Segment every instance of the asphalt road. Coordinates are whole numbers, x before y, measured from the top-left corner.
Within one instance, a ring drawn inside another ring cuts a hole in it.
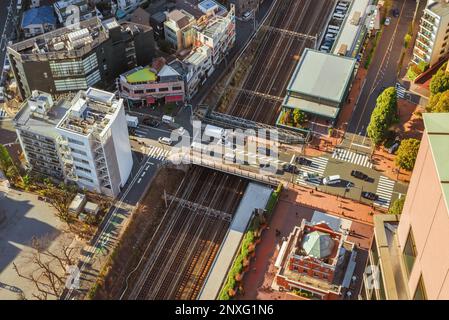
[[[16,10],[16,6],[17,0],[0,0],[0,37],[1,35],[0,42],[0,63],[3,70],[3,65],[6,53],[6,47],[11,36],[14,27],[14,23],[18,20],[18,16]]]
[[[404,42],[404,37],[412,20],[416,6],[416,1],[412,0],[397,0],[393,2],[393,8],[398,8],[401,12],[398,18],[391,17],[391,22],[389,26],[384,26],[383,31],[371,63],[369,67],[367,77],[347,129],[348,132],[361,135],[365,135],[367,126],[370,120],[371,114],[375,107],[377,97],[382,91],[382,87],[387,87],[394,86],[397,81],[398,64]]]

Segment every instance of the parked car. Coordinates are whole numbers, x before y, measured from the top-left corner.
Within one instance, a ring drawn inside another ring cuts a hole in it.
[[[169,138],[165,137],[159,137],[158,142],[162,144],[171,145],[173,141]]]
[[[390,154],[394,154],[396,152],[400,145],[400,141],[396,140],[392,146],[388,149],[388,153]]]
[[[326,185],[332,185],[337,184],[341,182],[341,180],[339,175],[332,175],[334,176],[329,176],[324,178],[323,180],[323,184]]]
[[[302,176],[304,180],[304,181],[315,184],[321,184],[322,182],[322,180],[317,173],[302,172]]]
[[[186,131],[183,127],[179,127],[177,130],[177,131],[179,135],[183,135]]]
[[[395,18],[399,17],[400,13],[399,9],[397,8],[393,8],[392,10],[392,14]]]
[[[288,164],[283,165],[283,169],[286,173],[287,172],[294,174],[299,174],[299,172],[298,168],[294,165],[288,163]]]
[[[304,157],[298,157],[295,159],[296,163],[297,163],[301,165],[311,166],[312,165],[312,161]]]
[[[151,127],[158,127],[160,124],[160,122],[154,119],[150,118],[144,118],[142,121],[143,124],[146,125],[150,126]]]
[[[387,17],[385,20],[384,24],[387,26],[390,25],[391,20],[390,17]]]
[[[354,170],[351,171],[351,176],[352,176],[359,179],[366,181],[370,180],[369,179],[368,175],[367,175],[360,171]]]
[[[252,16],[252,11],[248,11],[246,12],[242,15],[243,22],[244,21],[248,21]]]
[[[369,200],[376,201],[378,199],[378,195],[374,194],[376,193],[370,192],[362,192],[361,195],[362,197],[367,199]]]

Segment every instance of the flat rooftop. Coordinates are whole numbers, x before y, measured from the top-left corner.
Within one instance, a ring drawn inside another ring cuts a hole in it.
[[[20,54],[23,59],[37,59],[41,58],[50,59],[74,58],[86,54],[109,38],[109,29],[118,28],[123,32],[129,31],[135,33],[151,30],[151,27],[129,22],[118,23],[114,18],[102,21],[96,17],[80,22],[79,27],[75,29],[67,27],[60,28],[14,44],[9,46],[10,49]]]
[[[217,35],[222,33],[225,29],[227,25],[227,23],[221,18],[217,18],[219,19],[215,19],[208,24],[202,31],[202,33],[211,38],[213,38]]]
[[[119,109],[119,100],[116,99],[113,93],[108,92],[93,88],[90,88],[86,91],[79,91],[70,103],[70,108],[58,125],[56,129],[67,131],[86,136],[95,133],[102,135],[109,126],[115,117]]]
[[[366,17],[366,10],[370,1],[371,0],[351,0],[351,6],[349,12],[346,17],[343,25],[337,40],[334,46],[334,54],[337,54],[339,50],[342,45],[347,45],[348,51],[351,52],[353,51],[356,44],[356,41],[364,24],[364,21]],[[353,17],[356,12],[360,12],[360,20],[356,26],[351,22]]]
[[[210,49],[206,46],[201,46],[203,47],[195,48],[197,49],[191,51],[191,52],[183,61],[183,62],[192,64],[193,65],[198,65],[202,63],[206,58],[207,60],[207,51]]]
[[[51,107],[45,115],[39,114],[33,111],[29,101],[33,98],[28,98],[23,104],[21,108],[13,120],[16,127],[27,131],[31,131],[43,136],[49,137],[55,140],[58,134],[55,128],[59,122],[64,116],[69,109],[69,105],[64,100],[60,100]]]
[[[298,108],[303,111],[309,113],[317,114],[324,117],[334,119],[338,116],[339,108],[332,107],[327,105],[299,98],[293,96],[287,95],[284,100],[283,106],[288,107],[293,109]]]
[[[407,285],[404,278],[404,271],[401,266],[402,254],[402,250],[400,249],[397,237],[397,229],[399,222],[399,216],[395,215],[387,215],[379,214],[374,216],[374,236],[376,241],[379,258],[382,262],[382,276],[385,283],[385,293],[388,299],[395,300],[408,300],[407,291]]]
[[[426,8],[433,13],[438,16],[441,17],[449,15],[449,4],[444,1],[437,1],[428,5]]]
[[[446,205],[449,209],[449,113],[423,113],[423,119],[426,133],[427,133],[433,157],[444,196],[445,197]]]
[[[342,56],[338,56],[331,54],[318,51],[307,48],[304,52],[294,72],[287,89],[288,92],[328,100],[339,103],[342,102],[348,83],[351,79],[356,61],[355,59]]]
[[[155,73],[151,71],[149,67],[139,67],[133,70],[133,71],[126,74],[126,79],[128,83],[152,82],[157,80],[157,76]]]

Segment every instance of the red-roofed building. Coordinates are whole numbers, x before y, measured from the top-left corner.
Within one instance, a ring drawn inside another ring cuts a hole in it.
[[[278,269],[275,280],[277,286],[282,290],[292,291],[299,290],[310,298],[317,299],[328,300],[341,299],[341,289],[349,284],[355,265],[356,252],[354,250],[354,244],[345,240],[345,236],[341,233],[334,230],[327,224],[323,222],[316,224],[303,220],[301,226],[295,228],[286,241],[284,241],[275,264]]]

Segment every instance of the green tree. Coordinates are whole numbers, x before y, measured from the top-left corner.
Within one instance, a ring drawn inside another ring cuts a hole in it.
[[[388,212],[388,213],[396,215],[400,215],[402,212],[405,200],[405,197],[403,197],[396,199],[393,203],[393,204],[390,208]]]
[[[411,34],[406,34],[404,38],[404,47],[407,48],[408,48],[409,45],[412,39],[412,38]]]
[[[375,145],[379,145],[383,141],[385,140],[388,130],[397,118],[397,104],[396,89],[393,87],[389,87],[382,92],[378,97],[376,101],[376,106],[372,113],[370,122],[367,128],[367,133],[370,138]]]
[[[295,109],[293,112],[293,119],[295,126],[300,126],[305,122],[306,118],[306,114],[302,111],[299,109]]]
[[[0,169],[3,171],[7,171],[10,166],[13,165],[13,162],[7,149],[4,145],[0,145]]]
[[[413,169],[417,156],[419,150],[420,142],[419,140],[411,138],[412,139],[406,139],[402,141],[398,149],[397,154],[395,158],[395,163],[398,167],[408,171],[410,171]]]
[[[430,97],[429,103],[427,107],[427,111],[430,112],[441,113],[445,112],[449,112],[449,90],[443,91],[445,92],[435,94]]]
[[[449,74],[447,71],[446,73],[447,62],[443,64],[443,65],[432,77],[431,81],[430,82],[430,88],[431,94],[435,94],[443,92],[449,89]]]

